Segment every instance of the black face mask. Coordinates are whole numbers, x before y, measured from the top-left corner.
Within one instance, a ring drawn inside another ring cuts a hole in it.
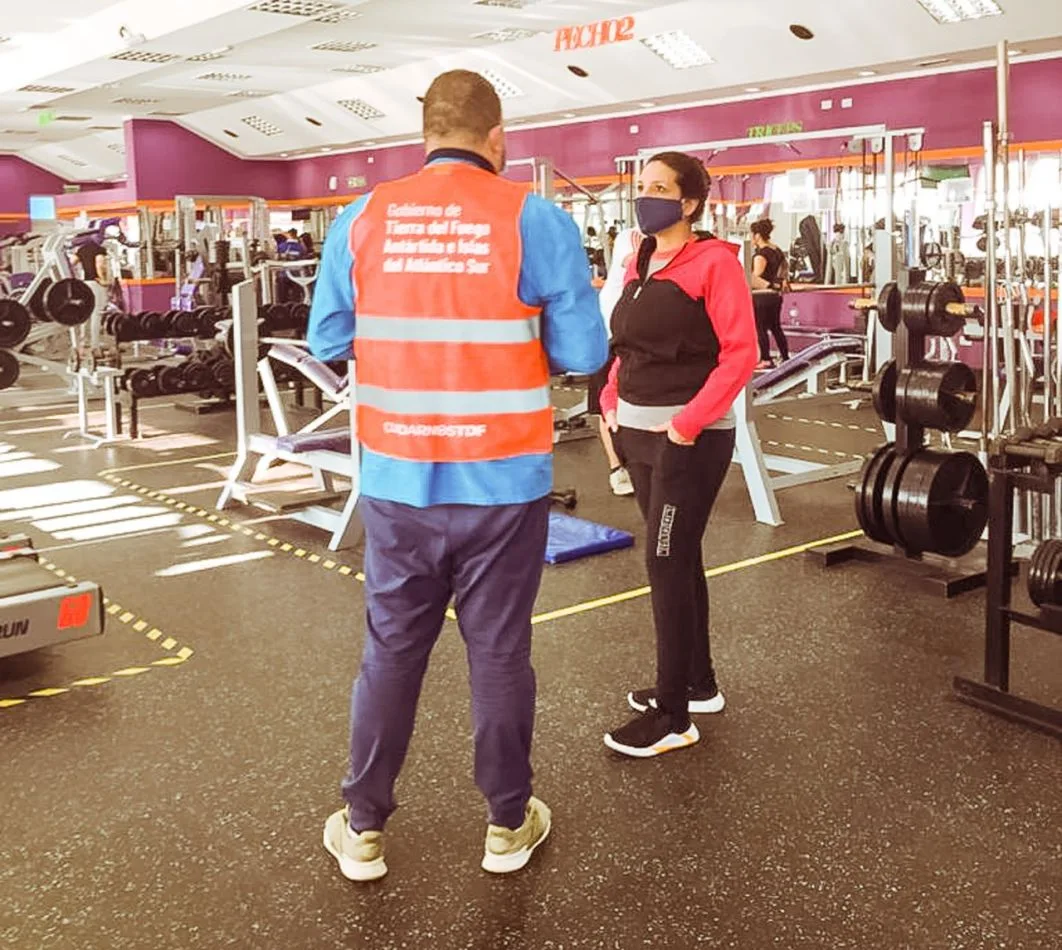
[[[636,214],[641,231],[648,235],[654,235],[666,230],[681,221],[684,216],[681,200],[655,197],[638,197],[635,203]]]

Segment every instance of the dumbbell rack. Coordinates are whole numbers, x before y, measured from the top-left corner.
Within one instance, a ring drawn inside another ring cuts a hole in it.
[[[986,562],[983,556],[972,554],[957,558],[948,558],[930,553],[912,553],[899,543],[888,546],[865,538],[813,549],[807,553],[825,568],[852,561],[893,564],[904,570],[913,584],[948,599],[986,585],[987,576]],[[912,330],[905,318],[896,321],[894,332],[894,355],[896,378],[901,379],[906,369],[924,366],[926,358],[927,340],[935,335],[928,326]],[[909,456],[926,448],[926,426],[908,422],[897,412],[895,419],[894,450],[898,456]],[[925,275],[924,270],[910,269],[902,276],[897,289],[906,294],[922,285]]]
[[[1062,738],[1062,709],[1047,706],[1013,694],[1010,690],[1011,627],[1013,623],[1062,636],[1062,604],[1044,604],[1033,612],[1012,608],[1012,580],[1019,567],[1014,557],[1014,534],[1015,498],[1019,489],[1052,496],[1062,475],[1062,419],[1051,419],[1030,439],[1002,439],[994,446],[989,465],[989,522],[984,663],[983,683],[956,676],[953,686],[958,699],[996,715]]]

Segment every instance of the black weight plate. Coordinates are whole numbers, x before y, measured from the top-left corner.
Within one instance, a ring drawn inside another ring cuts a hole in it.
[[[299,331],[304,331],[308,325],[311,309],[309,305],[304,303],[296,303],[290,305],[291,311],[290,325],[292,329]]]
[[[970,453],[924,450],[913,456],[900,479],[897,510],[906,549],[912,553],[930,552],[949,557],[959,557],[969,552],[979,541],[988,520],[988,476],[978,458]]]
[[[216,383],[222,390],[227,391],[234,389],[235,383],[235,365],[231,358],[219,359],[213,366],[213,376]]]
[[[888,360],[879,370],[875,377],[873,388],[873,406],[879,417],[886,422],[895,423],[897,407],[897,368],[894,360]]]
[[[960,287],[952,282],[942,282],[935,285],[931,291],[927,307],[929,326],[928,332],[933,335],[945,337],[952,337],[964,328],[966,319],[964,315],[947,313],[946,307],[951,304],[965,304],[965,298]]]
[[[290,313],[288,306],[284,304],[272,304],[259,307],[259,317],[262,322],[261,329],[266,336],[287,329]]]
[[[1058,572],[1060,560],[1062,560],[1062,543],[1053,538],[1042,543],[1035,552],[1031,564],[1028,584],[1030,597],[1037,606],[1043,606],[1060,603],[1056,599],[1059,583]]]
[[[885,535],[880,516],[880,498],[878,491],[882,473],[890,463],[894,446],[890,443],[878,448],[865,463],[861,471],[860,481],[856,493],[856,515],[858,523],[866,536],[872,540],[882,543],[891,543],[891,539]]]
[[[166,330],[167,314],[156,312],[147,312],[140,315],[140,320],[142,331],[142,339],[150,340],[163,338],[166,334]]]
[[[1043,604],[1051,605],[1062,604],[1062,578],[1060,578],[1060,569],[1062,569],[1062,545],[1057,540],[1049,546],[1044,566],[1041,589],[1043,593]]]
[[[896,409],[902,419],[911,424],[948,432],[959,432],[969,424],[976,410],[977,380],[972,369],[960,362],[929,362],[906,370],[898,378],[896,390]]]
[[[20,364],[18,359],[15,354],[7,350],[0,350],[0,390],[8,389],[16,384],[20,375]]]
[[[190,392],[199,392],[210,388],[214,382],[214,377],[210,367],[201,361],[187,363],[184,371],[185,389]]]
[[[896,332],[902,317],[902,306],[903,296],[896,282],[888,282],[883,287],[879,295],[877,313],[879,322],[883,328],[889,332]]]
[[[129,375],[129,389],[137,398],[146,398],[159,395],[158,381],[153,370],[145,369],[136,369]]]
[[[902,319],[907,328],[911,331],[917,333],[928,333],[928,318],[927,307],[930,294],[934,285],[930,284],[921,284],[910,287],[903,295],[901,309]]]
[[[96,297],[91,287],[85,282],[75,278],[63,278],[50,287],[44,297],[44,307],[50,318],[61,325],[70,327],[81,325],[90,319],[96,307]]]
[[[165,365],[156,368],[156,375],[160,393],[164,395],[178,394],[186,390],[186,383],[184,366]]]
[[[199,330],[199,320],[196,313],[189,311],[178,312],[173,320],[175,335],[182,337],[194,337],[198,336]]]
[[[14,348],[20,346],[28,336],[32,325],[32,317],[28,309],[16,300],[9,298],[2,298],[0,302],[0,348]]]
[[[935,242],[930,242],[922,246],[921,253],[921,262],[924,267],[931,270],[939,267],[943,262],[943,250],[940,244]]]
[[[890,542],[906,547],[906,543],[900,531],[899,517],[897,505],[898,501],[900,481],[912,457],[911,455],[902,455],[895,453],[891,463],[882,474],[878,504],[882,513],[881,522],[883,531],[888,537]]]
[[[52,285],[53,281],[49,278],[44,278],[42,282],[34,293],[30,298],[27,305],[33,316],[42,321],[50,321],[50,317],[45,308],[44,303],[45,295]]]

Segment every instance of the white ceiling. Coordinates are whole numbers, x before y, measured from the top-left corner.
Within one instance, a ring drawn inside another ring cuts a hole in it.
[[[0,26],[0,71],[0,151],[17,152],[64,177],[82,180],[117,176],[124,172],[122,118],[170,116],[236,154],[250,157],[285,156],[413,138],[418,134],[421,107],[417,99],[437,73],[455,66],[490,71],[516,90],[504,103],[509,122],[537,122],[633,107],[730,96],[752,86],[774,89],[853,78],[862,69],[884,73],[917,70],[919,63],[944,57],[954,63],[983,60],[1004,37],[1029,54],[1062,49],[1062,3],[1057,0],[1001,0],[1005,15],[951,25],[938,25],[915,0],[522,0],[268,0],[264,4],[303,12],[300,16],[256,9],[264,0],[39,0],[22,4],[7,0]],[[555,52],[554,31],[560,27],[634,15],[637,40],[682,29],[713,57],[714,64],[676,70],[638,41],[573,52]],[[803,23],[817,34],[810,42],[794,38],[788,24]],[[497,30],[525,31],[529,34],[501,43]],[[41,127],[40,112],[51,109],[57,120]],[[572,75],[569,64],[588,70],[588,79]],[[118,36],[122,25],[135,35],[131,41]],[[320,44],[341,44],[341,51],[319,49]]]

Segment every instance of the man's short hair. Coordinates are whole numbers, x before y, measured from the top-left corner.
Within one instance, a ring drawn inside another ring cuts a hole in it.
[[[455,70],[441,74],[435,79],[424,97],[423,110],[423,127],[425,139],[465,138],[477,142],[485,140],[492,129],[502,124],[501,101],[493,85],[478,73],[465,70]]]

